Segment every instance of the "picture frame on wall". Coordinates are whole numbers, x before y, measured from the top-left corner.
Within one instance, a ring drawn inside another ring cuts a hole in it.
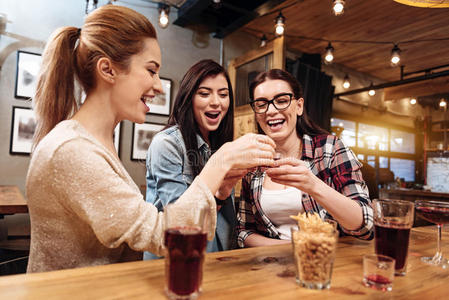
[[[120,124],[119,122],[114,130],[113,139],[114,137],[114,145],[118,155],[120,158],[120,144],[121,126],[121,121]]]
[[[38,73],[41,65],[42,58],[40,54],[24,51],[19,50],[17,53],[16,83],[15,84],[15,98],[24,99],[28,99],[34,96],[36,90],[37,80]]]
[[[136,161],[141,161],[146,159],[147,152],[150,144],[155,134],[162,130],[166,126],[161,124],[149,123],[137,124],[133,124],[132,145],[131,156],[131,160]]]
[[[163,93],[161,94],[157,94],[153,99],[150,105],[149,106],[150,110],[149,113],[158,115],[169,116],[171,111],[171,96],[172,82],[170,79],[162,78],[161,77],[161,81],[163,89]]]
[[[30,108],[13,106],[12,115],[11,135],[10,142],[10,154],[29,155],[31,152],[33,137],[37,124],[35,115],[33,110]]]

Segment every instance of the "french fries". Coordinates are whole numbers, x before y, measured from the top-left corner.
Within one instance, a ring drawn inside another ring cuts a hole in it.
[[[309,214],[307,213],[300,213],[296,216],[290,215],[290,218],[295,219],[298,223],[298,227],[303,231],[305,231],[313,233],[319,233],[321,232],[326,233],[330,233],[334,231],[334,227],[331,223],[323,221],[316,213]]]

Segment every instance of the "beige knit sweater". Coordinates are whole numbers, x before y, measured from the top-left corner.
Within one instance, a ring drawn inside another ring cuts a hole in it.
[[[136,251],[150,251],[158,254],[162,253],[164,219],[154,206],[145,202],[139,190],[117,157],[110,152],[82,127],[77,121],[68,120],[60,123],[41,141],[33,153],[28,172],[26,190],[31,221],[31,242],[28,272],[36,272],[113,263],[136,259]],[[197,177],[190,187],[174,205],[179,205],[183,212],[182,218],[195,218],[199,205],[209,205],[211,218],[208,239],[213,238],[216,221],[216,208],[214,198],[207,186]]]

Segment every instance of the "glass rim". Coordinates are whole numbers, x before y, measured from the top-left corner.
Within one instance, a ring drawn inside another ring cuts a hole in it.
[[[408,206],[414,206],[415,204],[415,202],[407,200],[395,199],[388,199],[390,198],[380,199],[377,198],[372,200],[373,204],[374,202],[385,203],[391,203]]]
[[[363,255],[363,259],[376,259],[380,258],[385,259],[382,261],[391,262],[395,263],[396,260],[393,258],[389,256],[380,254],[373,253],[371,254],[365,254]]]
[[[338,225],[339,223],[335,220],[331,219],[327,219],[322,221],[329,223],[333,225],[333,230],[330,232],[318,232],[321,233],[331,235],[337,234],[337,238],[338,237],[340,233],[338,229]],[[301,231],[301,229],[299,225],[297,224],[290,226],[290,231]]]
[[[431,200],[419,199],[415,201],[415,206],[425,206],[427,204],[437,204],[438,206],[449,207],[449,202],[445,201]]]

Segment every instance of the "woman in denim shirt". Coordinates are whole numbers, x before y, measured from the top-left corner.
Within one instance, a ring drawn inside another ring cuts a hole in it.
[[[149,148],[146,163],[147,171],[146,176],[147,188],[146,201],[155,205],[160,211],[167,205],[177,200],[189,186],[198,174],[213,152],[219,148],[226,142],[232,141],[233,135],[233,94],[229,77],[224,68],[212,60],[202,60],[190,68],[183,78],[174,104],[175,108],[169,119],[169,127],[155,135]],[[217,216],[217,228],[214,240],[209,242],[207,248],[208,252],[227,250],[233,248],[235,240],[234,231],[236,224],[236,216],[232,188],[235,184],[248,170],[232,170],[227,176],[219,191],[215,194],[219,210]],[[151,253],[145,253],[144,259],[155,258]]]

